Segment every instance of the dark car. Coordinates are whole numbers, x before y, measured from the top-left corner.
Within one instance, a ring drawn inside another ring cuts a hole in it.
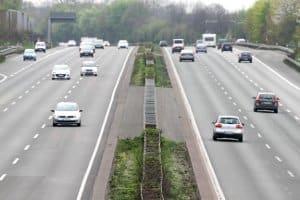
[[[223,43],[221,49],[222,53],[224,51],[231,51],[232,53],[232,45],[229,43]]]
[[[246,61],[252,63],[252,56],[250,52],[241,52],[238,56],[238,61],[239,63],[243,61]]]
[[[271,110],[275,112],[273,113],[278,113],[278,105],[279,99],[274,93],[264,92],[260,92],[262,93],[257,93],[259,94],[255,97],[252,98],[255,99],[254,106],[254,112],[257,112],[259,110]]]
[[[168,46],[167,41],[160,41],[159,44],[160,47],[167,47]]]
[[[221,49],[223,43],[227,42],[227,40],[225,39],[218,39],[217,45],[217,49]]]

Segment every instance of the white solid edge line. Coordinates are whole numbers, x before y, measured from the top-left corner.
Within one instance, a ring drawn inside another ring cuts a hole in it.
[[[300,88],[296,85],[291,82],[286,78],[281,75],[269,66],[257,58],[255,56],[254,59],[255,59],[260,63],[267,69],[277,76],[284,81],[289,85],[295,89],[300,90]]]
[[[175,76],[179,89],[184,101],[184,104],[186,108],[191,122],[195,133],[196,133],[197,141],[199,148],[199,149],[204,157],[203,160],[204,158],[205,165],[209,173],[209,176],[218,199],[221,200],[225,200],[225,197],[223,192],[221,188],[210,160],[206,149],[202,140],[200,136],[200,132],[197,125],[190,105],[188,99],[186,95],[177,71],[169,52],[164,48],[165,52],[166,51],[170,61],[172,67],[171,67]]]
[[[87,180],[93,165],[99,148],[100,144],[108,118],[110,112],[112,107],[113,102],[115,97],[116,91],[119,85],[120,81],[125,69],[125,67],[127,63],[133,49],[130,49],[130,50],[127,56],[123,65],[115,86],[111,96],[110,102],[106,112],[104,120],[102,124],[101,131],[100,129],[99,135],[97,139],[96,145],[95,147],[88,166],[82,181],[80,187],[79,191],[77,195],[76,200],[81,200],[85,187]]]

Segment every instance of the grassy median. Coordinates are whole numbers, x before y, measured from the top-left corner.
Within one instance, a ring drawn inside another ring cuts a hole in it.
[[[193,172],[187,149],[185,143],[180,143],[169,140],[161,136],[161,150],[163,174],[163,189],[164,199],[169,200],[189,200],[200,199],[196,184],[194,178]],[[109,200],[134,200],[140,199],[140,186],[142,177],[143,163],[143,136],[142,136],[131,139],[125,139],[119,140],[115,157],[113,171],[110,184]]]
[[[172,87],[165,63],[163,55],[160,47],[151,43],[146,43],[148,44],[141,45],[138,50],[135,60],[134,64],[134,68],[131,79],[131,85],[138,86],[144,86],[145,84],[145,78],[154,78],[155,80],[156,87],[168,87],[168,88]],[[148,65],[146,65],[146,59],[149,55],[149,52],[145,49],[151,49],[151,55],[154,59],[154,64]]]

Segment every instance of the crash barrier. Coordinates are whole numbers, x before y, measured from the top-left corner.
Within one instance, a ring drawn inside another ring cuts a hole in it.
[[[145,128],[156,128],[157,124],[156,109],[156,103],[155,84],[155,80],[153,79],[145,79],[145,84],[144,103],[144,124]]]
[[[298,71],[300,72],[300,63],[296,61],[295,60],[288,57],[286,57],[283,62],[288,65],[292,67]]]
[[[0,52],[0,56],[6,56],[11,54],[18,53],[24,50],[23,47],[19,46],[11,46],[13,47],[8,47],[4,49],[1,49]]]
[[[256,43],[244,42],[240,42],[238,43],[234,43],[234,45],[247,47],[251,48],[267,50],[277,50],[285,53],[289,56],[295,53],[296,52],[292,49],[286,47],[275,45],[269,45]]]

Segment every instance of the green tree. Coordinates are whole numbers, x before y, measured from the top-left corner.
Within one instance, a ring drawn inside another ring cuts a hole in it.
[[[20,10],[22,6],[22,0],[0,0],[0,9],[9,9]]]

